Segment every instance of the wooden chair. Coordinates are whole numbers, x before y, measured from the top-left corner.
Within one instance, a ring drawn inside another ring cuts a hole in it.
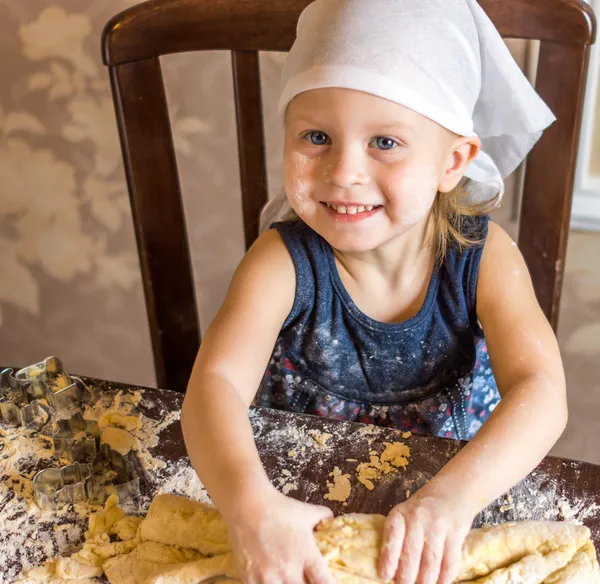
[[[259,211],[267,199],[267,191],[258,58],[257,51],[288,51],[294,41],[297,18],[310,0],[150,0],[123,11],[108,22],[102,36],[103,59],[109,70],[133,214],[151,334],[158,386],[184,391],[201,339],[178,175],[159,59],[161,55],[190,51],[231,50],[232,56],[246,247],[250,246],[257,236]],[[518,242],[530,269],[539,301],[550,322],[556,328],[568,232],[574,173],[590,46],[595,40],[595,20],[591,8],[581,0],[479,0],[482,6],[505,38],[537,39],[541,40],[536,88],[557,117],[557,122],[550,127],[528,157],[521,208],[521,226]]]

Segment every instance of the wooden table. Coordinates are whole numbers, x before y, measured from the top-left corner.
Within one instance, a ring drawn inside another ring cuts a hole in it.
[[[452,440],[414,435],[404,439],[398,431],[264,409],[251,409],[250,417],[260,455],[271,480],[285,493],[300,500],[328,506],[337,514],[352,512],[374,512],[386,514],[396,504],[404,500],[437,473],[442,466],[462,448],[463,444]],[[591,529],[594,542],[600,550],[600,466],[548,457],[537,469],[511,491],[512,501],[501,499],[489,506],[476,518],[475,525],[516,520],[578,518]],[[142,495],[136,504],[136,513],[143,513],[156,492],[167,485],[170,478],[189,466],[179,422],[173,422],[160,433],[158,445],[150,450],[151,455],[166,461],[166,467],[152,476],[148,472],[142,483]],[[143,389],[143,398],[136,408],[149,420],[164,420],[170,412],[178,412],[182,407],[183,395],[170,391],[136,387],[89,378],[83,378],[97,397]],[[411,450],[410,462],[405,470],[401,469],[375,482],[373,490],[369,490],[357,480],[356,471],[358,464],[369,460],[370,452],[381,454],[387,443],[404,442]],[[345,502],[324,500],[335,467],[350,477],[351,494]],[[53,523],[31,521],[22,529],[44,530],[47,537],[57,539]],[[79,525],[82,540],[87,518],[71,513],[58,521]],[[0,540],[8,541],[10,546],[19,546],[19,535],[28,538],[29,534],[3,533],[0,525]],[[17,553],[8,569],[15,575],[25,566]],[[12,502],[10,490],[0,497],[0,511]],[[54,459],[45,459],[27,469],[32,472],[48,466]],[[73,549],[64,549],[57,543],[54,554],[72,553]],[[332,434],[323,446],[324,434]]]
[[[356,423],[333,421],[316,417],[253,407],[250,414],[259,453],[269,476],[276,485],[293,485],[288,495],[303,501],[329,506],[335,513],[362,512],[387,514],[394,505],[406,499],[407,491],[413,493],[435,475],[465,444],[457,441],[428,436],[413,435],[406,439],[396,430],[364,426]],[[502,498],[487,507],[476,519],[474,525],[509,521],[578,518],[591,529],[594,542],[600,550],[600,466],[548,456],[530,475],[510,491],[512,501]],[[356,464],[369,460],[369,452],[374,451],[380,454],[387,443],[402,441],[410,447],[411,455],[408,467],[376,483],[371,492],[356,480]],[[158,452],[166,461],[178,461],[187,456],[179,423],[174,423],[160,437]],[[352,493],[345,503],[324,500],[330,474],[336,466],[343,472],[351,475]],[[170,410],[181,408],[183,395],[170,391],[146,389],[147,394]],[[311,436],[310,431],[333,434],[323,448]],[[115,388],[128,388],[120,384],[109,384]],[[298,444],[306,449],[298,453]],[[296,450],[296,456],[290,456],[291,450]]]

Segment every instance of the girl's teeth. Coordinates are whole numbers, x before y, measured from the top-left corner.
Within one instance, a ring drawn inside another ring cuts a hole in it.
[[[334,210],[338,213],[343,214],[349,214],[353,215],[359,213],[371,211],[375,206],[371,205],[365,206],[346,206],[342,205],[338,206],[332,204],[326,203],[327,207]]]

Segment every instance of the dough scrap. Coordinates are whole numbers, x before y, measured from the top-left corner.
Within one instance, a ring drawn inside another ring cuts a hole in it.
[[[386,443],[386,447],[381,455],[381,461],[383,464],[388,463],[397,468],[406,468],[408,465],[408,457],[410,457],[410,448],[401,442],[396,442],[392,443]]]
[[[334,436],[329,433],[322,432],[318,430],[314,429],[309,431],[309,435],[313,438],[314,441],[321,446],[325,446],[328,440]]]
[[[143,519],[142,517],[126,516],[117,522],[113,526],[110,533],[116,535],[121,541],[127,541],[137,538],[139,527]]]
[[[81,550],[68,557],[56,557],[49,560],[42,566],[29,570],[26,574],[26,581],[40,581],[59,584],[65,581],[82,584],[94,582],[88,579],[103,575],[103,565],[109,558],[131,552],[140,542],[139,527],[142,517],[127,516],[118,505],[118,499],[115,494],[108,498],[102,511],[90,515],[88,522],[88,529],[85,534],[86,540]],[[128,541],[111,541],[111,535],[116,535],[119,539]]]
[[[138,442],[136,438],[127,431],[119,428],[111,427],[106,427],[103,431],[101,437],[101,444],[107,444],[114,450],[124,456],[132,450],[138,450]]]
[[[140,429],[143,426],[139,415],[137,416],[126,415],[115,410],[109,410],[100,417],[98,421],[100,428],[104,428],[108,426],[117,427],[127,431],[131,431]]]
[[[357,479],[369,490],[374,490],[374,481],[379,479],[383,476],[398,471],[398,468],[406,468],[409,462],[410,452],[410,448],[401,442],[396,442],[392,443],[385,443],[386,447],[379,457],[375,451],[370,453],[370,461],[361,463],[357,467]]]
[[[330,476],[333,477],[333,481],[326,483],[329,489],[328,493],[324,495],[325,499],[333,501],[344,502],[349,498],[351,492],[350,475],[348,474],[342,474],[341,470],[336,466]]]
[[[125,517],[125,513],[118,505],[118,496],[113,494],[106,501],[104,507],[100,512],[92,514],[88,520],[88,529],[86,533],[86,539],[90,539],[97,535],[107,531],[112,528],[112,526]]]

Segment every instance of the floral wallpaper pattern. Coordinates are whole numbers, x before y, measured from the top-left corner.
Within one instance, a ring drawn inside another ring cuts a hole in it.
[[[138,384],[154,384],[152,359],[136,249],[107,72],[100,59],[100,34],[107,20],[137,0],[30,0],[23,2],[0,0],[0,260],[0,364],[22,365],[56,353],[73,372]],[[201,323],[205,329],[220,304],[243,250],[241,210],[229,54],[221,53],[171,55],[162,61],[188,225]],[[561,333],[568,377],[587,392],[577,397],[586,412],[594,411],[588,404],[600,402],[598,358],[600,354],[600,272],[591,270],[596,241],[577,236],[570,248]],[[270,191],[281,188],[280,173],[281,129],[274,109],[279,74],[284,54],[262,54],[261,59]],[[565,455],[595,459],[579,426],[575,423],[558,450]],[[515,227],[507,213],[507,204],[497,217],[514,233]],[[518,59],[523,59],[522,45],[510,45]]]
[[[82,372],[132,382],[153,384],[154,379],[136,249],[107,72],[100,59],[100,34],[107,19],[135,2],[124,0],[97,0],[83,4],[67,0],[52,3],[36,0],[20,5],[0,0],[3,87],[0,94],[0,345],[3,363],[24,363],[54,352],[64,358],[70,367]],[[176,55],[163,59],[174,139],[186,205],[191,218],[187,224],[194,253],[202,324],[207,324],[218,307],[230,276],[243,252],[233,109],[231,103],[223,107],[221,95],[231,91],[230,57],[223,52],[199,55]],[[268,55],[262,59],[266,83],[275,83],[282,56]],[[216,239],[225,227],[226,241]],[[219,199],[209,196],[218,189]]]

